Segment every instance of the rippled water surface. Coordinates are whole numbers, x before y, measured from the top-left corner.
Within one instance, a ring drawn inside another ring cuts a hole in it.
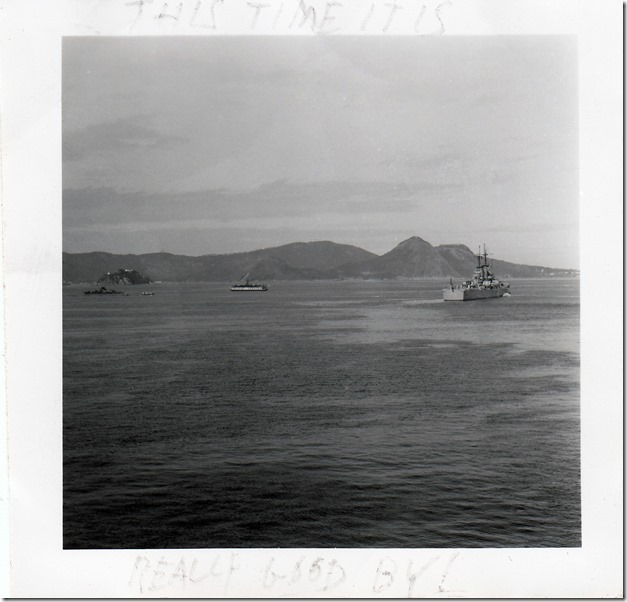
[[[192,283],[126,287],[129,296],[85,296],[78,286],[64,288],[64,548],[359,547],[463,547],[580,546],[579,383],[579,284],[577,280],[512,280],[512,297],[463,303],[443,303],[438,281],[274,282],[268,292],[230,293],[228,284]]]

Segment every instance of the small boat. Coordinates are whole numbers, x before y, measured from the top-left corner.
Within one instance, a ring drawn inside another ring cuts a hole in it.
[[[125,293],[111,289],[111,290],[103,286],[99,289],[97,289],[89,291],[84,291],[85,296],[86,295],[116,295],[121,294],[123,295],[127,293]]]
[[[245,282],[241,282],[232,286],[231,286],[230,290],[235,292],[242,291],[267,291],[268,289],[267,285],[250,281],[248,273],[241,279],[246,281]]]
[[[445,301],[460,301],[484,299],[495,298],[506,296],[510,296],[510,285],[495,278],[491,271],[487,258],[487,253],[484,246],[484,251],[482,255],[480,251],[477,255],[477,265],[475,268],[472,279],[468,280],[457,286],[454,285],[451,277],[450,284],[448,288],[443,289],[443,297]]]
[[[244,282],[246,283],[240,284],[236,284],[231,287],[230,291],[267,291],[268,289],[267,285],[263,284],[255,283],[248,281]]]
[[[154,292],[144,291],[141,294],[144,296],[153,296],[155,294]]]

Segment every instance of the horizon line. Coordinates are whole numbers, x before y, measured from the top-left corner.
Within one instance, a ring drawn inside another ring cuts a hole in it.
[[[437,245],[433,245],[428,241],[416,235],[414,235],[400,242],[384,253],[379,254],[359,246],[349,243],[339,243],[328,239],[307,241],[295,241],[278,245],[257,248],[246,251],[204,253],[199,255],[191,255],[184,253],[177,253],[163,250],[155,251],[148,251],[139,253],[106,251],[102,250],[80,251],[68,251],[62,250],[62,254],[75,255],[79,255],[101,253],[112,255],[140,256],[145,255],[160,255],[158,254],[195,258],[211,256],[221,256],[245,254],[274,249],[295,245],[304,245],[320,243],[332,243],[330,244],[352,247],[370,253],[377,257],[381,257],[406,242],[413,239],[418,239],[428,244],[434,249],[442,247],[462,247],[468,250],[475,256],[477,255],[468,245],[461,243],[444,243]],[[489,255],[493,260],[532,267],[548,268],[556,270],[580,272],[580,268],[570,268],[550,266],[535,264],[519,263],[502,259],[495,258],[493,255]]]

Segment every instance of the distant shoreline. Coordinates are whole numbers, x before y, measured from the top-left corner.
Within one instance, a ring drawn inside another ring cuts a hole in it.
[[[327,241],[299,242],[254,251],[219,255],[188,256],[162,252],[138,255],[120,255],[104,252],[95,252],[75,254],[63,253],[63,280],[69,282],[96,282],[107,274],[123,270],[132,270],[153,281],[238,281],[247,276],[258,281],[305,280],[386,280],[423,278],[450,279],[470,279],[477,264],[477,254],[464,244],[449,244],[434,246],[420,237],[414,236],[402,242],[385,254],[377,255],[359,247]],[[579,270],[515,263],[493,258],[488,254],[488,261],[494,274],[501,279],[524,277],[579,277]]]
[[[447,277],[441,277],[431,276],[429,277],[420,277],[368,278],[322,279],[305,279],[301,280],[295,279],[275,279],[273,280],[267,279],[267,282],[296,283],[336,283],[345,282],[349,283],[366,282],[400,282],[423,281],[444,281]],[[116,285],[126,287],[159,286],[163,284],[218,284],[228,286],[233,284],[233,280],[188,280],[184,281],[168,280],[141,284],[120,284]],[[511,277],[506,279],[509,281],[529,281],[552,280],[580,280],[580,275],[571,276],[567,275],[547,276],[517,277]],[[95,281],[85,281],[83,282],[64,282],[64,286],[69,287],[92,286],[98,283]]]

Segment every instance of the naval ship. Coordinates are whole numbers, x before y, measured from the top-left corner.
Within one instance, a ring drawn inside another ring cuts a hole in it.
[[[449,288],[443,289],[443,297],[445,301],[462,301],[494,298],[501,297],[505,295],[509,296],[510,287],[509,283],[501,282],[494,277],[490,269],[487,258],[487,253],[484,246],[484,250],[483,255],[480,250],[477,256],[477,265],[475,268],[472,279],[468,280],[455,287],[451,278]]]
[[[268,289],[267,285],[263,284],[256,283],[249,280],[249,275],[247,274],[241,279],[246,281],[245,282],[233,285],[230,289],[232,291],[267,291]]]

